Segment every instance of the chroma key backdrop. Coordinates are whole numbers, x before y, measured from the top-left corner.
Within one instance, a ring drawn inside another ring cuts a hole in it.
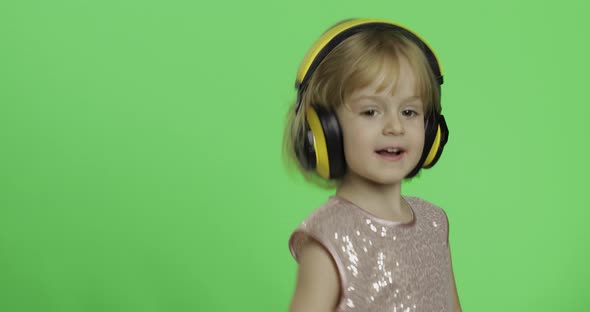
[[[286,242],[297,225],[333,192],[307,184],[298,174],[289,174],[280,157],[285,114],[295,97],[294,84],[297,68],[306,51],[325,29],[344,18],[379,18],[399,22],[420,34],[434,49],[443,67],[442,107],[450,130],[449,142],[436,167],[424,171],[402,189],[403,194],[422,197],[444,208],[449,217],[453,264],[461,304],[464,311],[589,311],[590,249],[589,153],[590,115],[588,88],[590,61],[588,6],[584,1],[433,1],[269,1],[106,0],[102,1],[1,1],[0,6],[0,312],[288,311],[298,269]]]

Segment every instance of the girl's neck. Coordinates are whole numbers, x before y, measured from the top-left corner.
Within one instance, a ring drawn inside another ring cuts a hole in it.
[[[412,218],[412,213],[410,208],[402,204],[404,201],[401,195],[401,182],[389,184],[378,184],[366,179],[356,176],[348,175],[341,180],[335,195],[343,198],[355,204],[361,208],[371,213],[380,218],[395,221],[406,221]]]

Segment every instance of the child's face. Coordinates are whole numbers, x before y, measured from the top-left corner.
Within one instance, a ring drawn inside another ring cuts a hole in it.
[[[337,109],[337,115],[343,131],[344,151],[347,164],[347,175],[351,174],[355,177],[368,180],[380,184],[386,184],[399,183],[417,164],[421,156],[424,143],[424,105],[415,92],[415,76],[407,60],[400,58],[400,70],[397,81],[392,81],[391,85],[380,92],[376,92],[383,79],[387,79],[384,74],[379,77],[370,85],[353,93],[344,105]],[[390,154],[383,150],[390,147]],[[394,84],[396,89],[392,92]]]

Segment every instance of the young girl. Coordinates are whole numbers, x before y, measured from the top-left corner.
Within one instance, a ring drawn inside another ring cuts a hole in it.
[[[416,35],[401,26],[382,20],[355,19],[342,21],[324,33],[308,52],[300,66],[296,79],[297,101],[288,113],[284,146],[285,156],[294,162],[307,179],[324,187],[336,187],[336,193],[310,215],[293,233],[289,241],[290,250],[299,265],[296,289],[290,311],[460,311],[451,262],[448,240],[448,224],[446,215],[442,209],[420,198],[401,196],[402,180],[415,176],[421,168],[429,168],[437,161],[447,140],[448,132],[440,105],[440,89],[442,74],[435,56],[428,46]]]

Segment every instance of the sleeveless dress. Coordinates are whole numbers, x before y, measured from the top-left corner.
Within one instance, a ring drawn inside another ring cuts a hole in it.
[[[337,311],[430,311],[451,311],[451,268],[448,241],[448,221],[445,213],[441,208],[415,197],[404,197],[412,209],[413,219],[409,224],[380,219],[345,199],[334,195],[307,217],[292,234],[289,240],[289,247],[292,255],[298,262],[298,254],[307,239],[313,238],[327,250],[336,264],[341,286],[340,295]]]

